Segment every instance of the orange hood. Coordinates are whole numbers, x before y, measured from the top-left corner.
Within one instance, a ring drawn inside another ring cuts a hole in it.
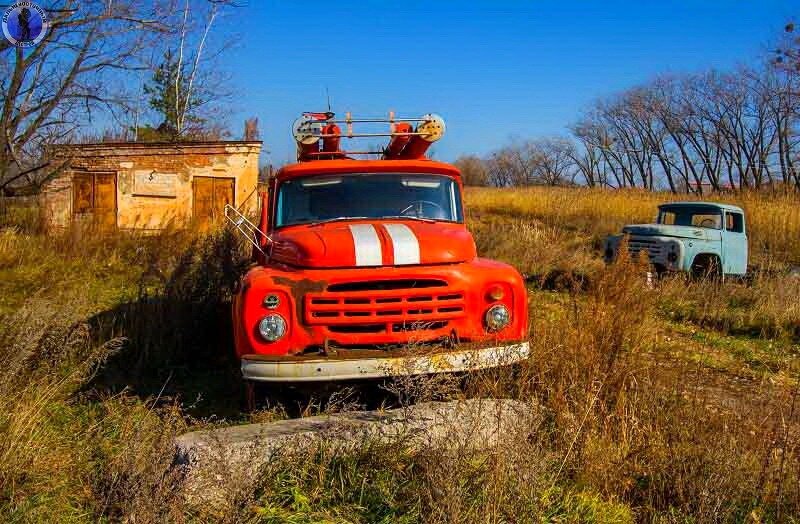
[[[272,260],[295,266],[321,268],[370,267],[406,265],[426,265],[464,262],[477,257],[474,240],[463,224],[409,220],[353,220],[314,225],[302,225],[287,227],[273,234]]]

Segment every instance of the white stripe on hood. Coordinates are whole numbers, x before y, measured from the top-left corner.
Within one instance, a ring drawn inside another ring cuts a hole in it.
[[[378,266],[382,265],[382,253],[380,241],[377,233],[373,225],[369,224],[351,224],[349,228],[354,241],[356,266]]]
[[[407,265],[420,263],[420,249],[419,242],[412,230],[405,224],[394,223],[392,224],[384,224],[383,226],[387,231],[392,241],[395,265]]]

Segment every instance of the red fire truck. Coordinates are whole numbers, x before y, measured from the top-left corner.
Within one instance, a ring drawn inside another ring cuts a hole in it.
[[[464,220],[461,174],[455,166],[425,158],[429,146],[443,135],[446,126],[440,117],[432,114],[410,119],[387,118],[375,119],[346,117],[339,120],[331,113],[306,113],[294,123],[293,132],[298,145],[298,162],[281,168],[271,180],[262,200],[260,223],[255,224],[229,206],[225,214],[254,246],[254,265],[242,278],[232,304],[235,346],[246,381],[269,382],[331,381],[472,370],[514,363],[529,356],[526,288],[518,271],[506,264],[477,256],[475,244]],[[389,137],[388,145],[380,151],[345,151],[340,148],[341,138]],[[379,132],[354,132],[354,127],[382,126]],[[366,153],[374,158],[357,159]]]

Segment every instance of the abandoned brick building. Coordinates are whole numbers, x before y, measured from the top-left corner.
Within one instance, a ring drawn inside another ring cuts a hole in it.
[[[75,222],[91,222],[107,228],[156,230],[168,227],[205,226],[221,218],[225,204],[231,204],[250,215],[258,209],[257,187],[261,142],[220,141],[216,142],[153,143],[105,143],[58,146],[54,155],[58,162],[65,162],[63,171],[43,188],[41,196],[44,222],[49,227],[66,227]]]

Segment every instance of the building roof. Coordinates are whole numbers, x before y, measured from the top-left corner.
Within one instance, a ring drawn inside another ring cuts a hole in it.
[[[148,155],[173,155],[196,154],[217,155],[238,152],[260,152],[263,143],[259,141],[188,141],[184,142],[108,142],[77,144],[60,144],[52,146],[53,155],[58,158],[107,157],[111,156],[118,157]]]
[[[59,144],[51,146],[56,149],[106,148],[118,148],[122,147],[131,148],[163,148],[174,147],[178,148],[193,147],[220,146],[259,146],[263,145],[263,141],[189,141],[167,142],[145,142],[141,141],[137,142],[132,141],[102,142]]]

